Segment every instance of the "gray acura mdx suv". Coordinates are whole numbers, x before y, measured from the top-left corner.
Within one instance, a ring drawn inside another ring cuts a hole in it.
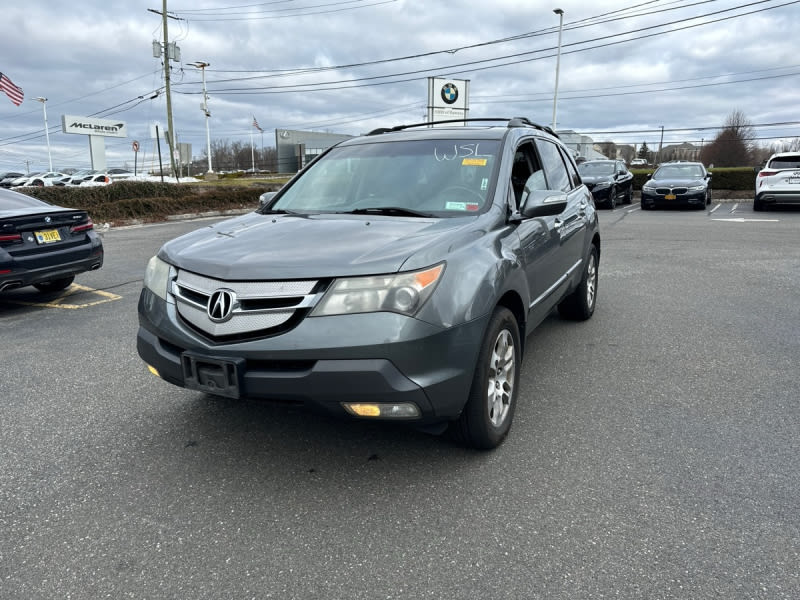
[[[153,373],[173,384],[219,396],[289,401],[355,418],[405,421],[429,431],[451,430],[463,444],[490,449],[503,442],[513,419],[526,336],[556,308],[566,319],[587,320],[596,309],[600,236],[592,195],[582,183],[571,154],[551,130],[521,118],[417,124],[377,130],[331,147],[295,176],[272,199],[253,213],[209,226],[166,243],[148,264],[139,304],[138,352]]]

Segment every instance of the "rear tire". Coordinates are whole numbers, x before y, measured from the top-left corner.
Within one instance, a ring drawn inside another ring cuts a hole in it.
[[[558,305],[559,314],[564,318],[572,320],[586,320],[590,318],[595,310],[599,278],[598,261],[599,254],[596,246],[592,245],[586,261],[583,276],[577,288]]]
[[[451,432],[457,441],[467,446],[478,449],[492,449],[500,445],[507,435],[512,423],[518,392],[518,382],[522,358],[519,325],[513,313],[505,307],[497,307],[491,317],[479,352],[478,359],[468,399],[460,417],[450,425]]]
[[[44,293],[60,291],[70,286],[74,279],[74,275],[49,281],[33,284],[35,288]]]
[[[754,211],[759,212],[764,210],[764,206],[762,202],[758,199],[754,199],[753,207]]]

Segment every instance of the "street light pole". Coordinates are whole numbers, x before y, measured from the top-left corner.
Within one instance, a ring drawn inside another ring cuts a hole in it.
[[[552,11],[559,16],[559,29],[558,42],[557,59],[555,75],[555,86],[553,104],[552,126],[552,130],[556,132],[557,105],[560,63],[561,44],[563,25],[563,20],[564,10],[557,8]]]
[[[664,126],[662,125],[660,126],[661,130],[661,134],[659,146],[654,166],[658,167],[658,162],[660,159],[660,155],[662,150],[663,142]]]
[[[53,167],[51,153],[49,135],[49,130],[46,110],[46,106],[47,98],[43,97],[36,97],[34,99],[42,103],[45,129],[47,144],[49,167],[49,171],[53,172]]]
[[[205,115],[205,119],[207,139],[208,169],[208,173],[213,173],[212,164],[210,139],[209,120],[210,114],[207,103],[208,99],[206,88],[205,71],[205,67],[210,66],[210,63],[199,61],[190,65],[200,69],[202,74],[203,94],[203,103],[201,107]]]

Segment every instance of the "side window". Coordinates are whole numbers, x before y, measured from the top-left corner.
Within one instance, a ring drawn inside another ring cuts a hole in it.
[[[557,190],[566,192],[570,190],[572,186],[565,164],[558,147],[550,141],[537,139],[536,142],[548,182],[548,189],[553,190]]]
[[[539,189],[546,189],[546,185],[544,179],[544,173],[539,161],[532,143],[530,142],[524,142],[516,150],[512,167],[511,178],[511,183],[517,208],[519,208],[524,188],[526,183],[532,175],[538,173],[540,177]]]
[[[568,174],[571,181],[571,187],[576,188],[582,184],[582,180],[573,159],[563,147],[560,147],[561,154],[567,169]]]

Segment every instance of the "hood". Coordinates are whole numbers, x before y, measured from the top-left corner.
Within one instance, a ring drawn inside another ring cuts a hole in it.
[[[706,185],[708,181],[702,178],[668,178],[658,179],[652,178],[647,182],[656,187],[690,187],[702,185]]]
[[[475,217],[438,219],[326,214],[310,215],[280,215],[252,213],[181,236],[165,244],[158,255],[178,267],[210,277],[226,280],[303,279],[376,274],[398,272],[414,254],[422,253],[421,260],[441,260],[460,237],[468,238],[469,224],[475,223]],[[414,264],[406,268],[426,266]]]

